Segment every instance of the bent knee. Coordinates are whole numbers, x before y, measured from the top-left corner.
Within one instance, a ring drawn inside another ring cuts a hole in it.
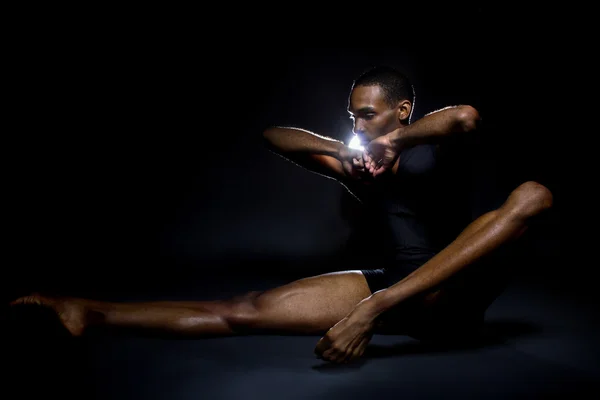
[[[535,216],[551,208],[553,203],[553,196],[551,191],[543,185],[534,181],[528,181],[517,187],[510,195],[505,206],[511,214],[517,217],[525,219]]]

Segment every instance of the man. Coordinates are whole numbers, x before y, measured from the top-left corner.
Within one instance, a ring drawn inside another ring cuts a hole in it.
[[[297,128],[271,127],[263,133],[269,148],[305,168],[339,181],[368,207],[374,208],[387,222],[394,240],[394,257],[389,264],[368,266],[363,270],[338,271],[302,279],[266,291],[252,292],[226,300],[190,302],[111,303],[83,299],[46,297],[36,294],[18,299],[11,304],[40,304],[53,308],[66,328],[74,335],[82,335],[86,328],[98,325],[158,330],[187,335],[232,335],[265,332],[325,334],[317,343],[315,351],[320,358],[333,362],[349,362],[362,355],[372,335],[376,332],[406,334],[419,338],[441,339],[469,333],[481,320],[483,313],[497,293],[489,277],[495,273],[486,261],[500,249],[524,233],[533,218],[551,207],[552,195],[548,189],[536,182],[525,182],[513,190],[501,207],[481,215],[448,240],[447,236],[435,234],[437,228],[443,228],[449,220],[437,218],[447,199],[439,196],[440,172],[450,149],[463,138],[477,134],[480,116],[475,108],[468,106],[449,107],[427,115],[414,123],[410,123],[414,102],[414,91],[408,79],[399,72],[387,67],[377,67],[366,72],[355,81],[350,93],[348,110],[354,120],[354,132],[365,147],[364,151],[353,149],[340,142]]]

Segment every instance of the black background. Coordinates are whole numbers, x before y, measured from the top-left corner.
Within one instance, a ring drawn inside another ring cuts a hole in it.
[[[254,4],[222,4],[212,13],[205,4],[194,10],[160,8],[76,10],[50,17],[41,12],[12,31],[14,54],[9,57],[7,78],[15,87],[7,112],[17,121],[6,136],[6,239],[5,297],[11,298],[36,290],[112,299],[190,298],[227,295],[232,288],[263,288],[274,282],[336,270],[366,268],[374,255],[354,244],[373,240],[352,197],[336,182],[311,173],[265,150],[261,134],[269,125],[294,125],[346,141],[352,132],[346,108],[351,81],[371,65],[390,64],[406,71],[416,87],[415,119],[446,105],[471,104],[480,111],[484,125],[472,172],[473,216],[499,206],[513,188],[530,179],[545,184],[554,194],[554,207],[522,244],[517,271],[525,281],[524,295],[506,299],[506,314],[518,314],[526,297],[533,306],[543,303],[534,313],[561,327],[571,327],[579,335],[564,352],[576,349],[570,360],[581,365],[594,358],[592,314],[582,315],[595,300],[595,282],[589,278],[589,263],[567,262],[564,247],[566,205],[563,186],[565,159],[565,123],[573,89],[569,83],[579,72],[562,34],[566,19],[549,20],[547,10],[502,9],[494,6],[409,4],[345,6],[338,15],[326,13],[322,4],[297,3],[287,10]],[[138,387],[154,390],[145,374],[111,359],[130,342],[119,343],[114,351],[103,341],[94,343],[67,372],[91,377],[95,388],[110,398]],[[15,375],[48,383],[62,393],[64,370],[39,370],[30,375],[19,373],[42,360],[46,368],[61,357],[68,365],[67,346],[33,346],[46,331],[39,330],[41,335],[17,349]],[[221,393],[218,376],[242,359],[223,357],[224,364],[204,381],[192,380]],[[210,368],[233,343],[210,342],[201,349]],[[544,380],[559,382],[567,368],[548,378],[540,365],[539,386],[551,391]],[[554,312],[574,303],[573,319],[557,321]],[[540,346],[541,354],[564,357],[552,340]],[[139,354],[156,354],[156,344],[141,344],[133,360],[147,360]],[[517,377],[505,384],[499,377],[492,389],[530,384]],[[153,360],[159,372],[173,349],[167,346],[164,355]],[[456,381],[457,393],[467,393],[473,382]],[[440,363],[440,377],[457,366]],[[173,352],[186,361],[190,348]],[[427,371],[421,387],[433,387]],[[486,368],[488,358],[467,368]]]
[[[352,249],[347,245],[361,235],[350,216],[356,205],[340,184],[304,170],[265,150],[261,136],[263,129],[274,124],[294,125],[346,141],[352,132],[346,108],[351,81],[366,68],[378,64],[389,64],[405,70],[413,80],[417,95],[413,120],[444,105],[471,104],[480,110],[486,129],[477,154],[474,216],[499,205],[517,184],[534,179],[548,186],[555,196],[555,208],[535,234],[528,255],[537,260],[530,267],[558,268],[536,257],[555,261],[560,254],[561,181],[555,155],[559,145],[552,138],[556,118],[547,103],[557,87],[549,84],[543,72],[551,53],[546,37],[531,31],[526,17],[481,7],[442,8],[434,15],[427,14],[427,7],[417,8],[411,21],[408,14],[393,24],[389,15],[367,29],[364,15],[351,11],[352,18],[302,20],[309,6],[280,18],[240,19],[245,9],[240,9],[232,20],[209,27],[207,16],[190,21],[181,13],[123,18],[118,28],[107,23],[83,36],[57,25],[53,36],[35,35],[14,60],[20,89],[14,101],[22,122],[15,135],[18,144],[10,149],[17,161],[11,165],[12,233],[9,251],[14,254],[11,289],[102,290],[161,290],[162,285],[208,274],[235,276],[292,273],[302,275],[358,267],[335,261]]]

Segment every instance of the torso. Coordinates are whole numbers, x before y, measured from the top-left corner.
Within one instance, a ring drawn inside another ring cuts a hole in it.
[[[439,148],[435,145],[420,145],[404,150],[400,155],[393,169],[388,173],[376,179],[373,183],[366,185],[355,182],[347,185],[349,190],[378,216],[382,218],[393,247],[396,260],[414,262],[430,258],[448,243],[449,238],[457,234],[467,209],[461,210],[455,208],[461,205],[466,206],[466,201],[462,200],[463,189],[455,187],[451,179],[460,178],[458,170],[452,170],[455,166],[440,157]]]

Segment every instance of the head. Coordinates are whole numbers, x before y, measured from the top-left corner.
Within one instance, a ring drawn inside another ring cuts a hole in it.
[[[402,126],[409,124],[413,109],[415,96],[413,86],[404,74],[390,67],[379,66],[367,70],[354,81],[349,97],[348,110],[354,122],[353,132],[359,137],[363,145],[378,137],[386,134]]]

